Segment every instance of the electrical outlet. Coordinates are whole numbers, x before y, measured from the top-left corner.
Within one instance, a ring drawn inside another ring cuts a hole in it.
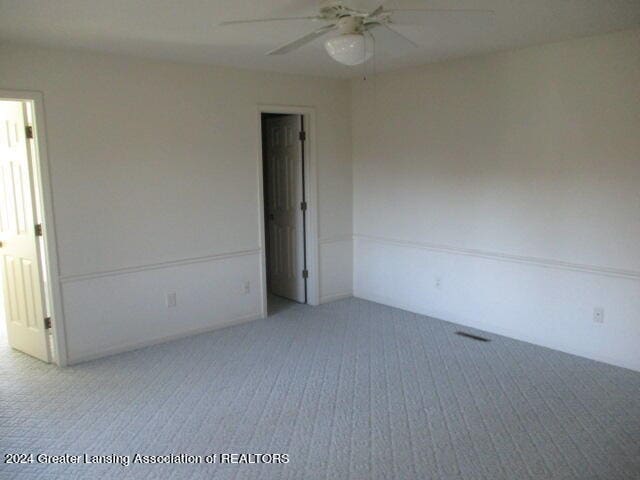
[[[593,313],[593,321],[596,323],[603,324],[604,322],[604,308],[600,307],[595,307]]]
[[[245,281],[243,285],[243,293],[245,294],[249,294],[251,291],[251,286],[250,281]]]
[[[166,301],[167,307],[170,308],[176,307],[177,301],[175,292],[172,292],[167,294]]]
[[[439,276],[435,278],[435,287],[438,289],[442,289],[442,277]]]

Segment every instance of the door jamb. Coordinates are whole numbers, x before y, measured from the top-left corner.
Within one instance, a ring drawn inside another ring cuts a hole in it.
[[[33,174],[38,176],[38,182],[40,186],[40,201],[42,208],[42,218],[45,255],[47,269],[41,274],[46,275],[47,281],[48,294],[50,301],[52,326],[51,333],[54,346],[54,352],[50,352],[50,358],[53,363],[62,367],[67,365],[67,354],[65,328],[61,286],[59,280],[58,250],[56,238],[52,191],[46,138],[44,101],[42,92],[32,91],[0,89],[0,100],[9,100],[26,102],[31,104],[33,116],[33,128],[36,153],[35,158],[36,169]]]
[[[267,317],[267,294],[264,201],[262,135],[262,124],[261,117],[263,113],[286,114],[302,115],[304,128],[307,135],[303,144],[304,152],[305,182],[305,190],[307,205],[305,230],[306,228],[306,237],[307,269],[309,273],[307,280],[308,297],[307,303],[314,306],[319,305],[320,301],[319,289],[320,285],[319,258],[318,215],[317,175],[316,160],[316,112],[314,107],[301,106],[258,104],[257,113],[258,135],[258,182],[259,236],[261,292],[261,311],[262,317]]]

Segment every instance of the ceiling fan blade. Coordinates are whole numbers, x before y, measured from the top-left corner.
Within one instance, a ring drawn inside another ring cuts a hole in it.
[[[410,9],[393,9],[383,10],[387,13],[393,13],[391,14],[402,12],[414,13],[418,12],[437,13],[460,13],[483,14],[494,15],[496,11],[489,9],[446,9],[432,8]]]
[[[386,10],[385,13],[390,13],[390,17],[391,23],[399,25],[407,25],[430,26],[438,24],[443,21],[445,16],[448,21],[463,20],[467,19],[471,16],[476,19],[480,18],[483,19],[494,18],[495,11],[486,9],[434,9],[427,8],[423,9],[400,9]]]
[[[368,28],[368,30],[375,28],[382,28],[393,34],[397,38],[401,39],[416,48],[420,48],[418,44],[400,32],[395,28],[391,26],[386,23],[377,23]]]
[[[371,18],[377,17],[379,14],[385,11],[383,5],[380,5],[368,15]]]
[[[279,55],[288,53],[322,36],[332,30],[336,28],[336,24],[330,24],[322,27],[299,38],[274,49],[266,53],[266,55]]]
[[[306,16],[304,17],[292,17],[270,18],[256,19],[236,20],[224,21],[218,24],[221,26],[225,26],[241,24],[261,23],[270,22],[282,21],[299,20],[319,20],[321,17],[313,16]]]

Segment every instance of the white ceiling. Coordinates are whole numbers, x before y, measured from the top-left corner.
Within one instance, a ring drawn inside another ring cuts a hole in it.
[[[295,52],[282,56],[265,56],[264,52],[317,28],[317,23],[305,21],[219,27],[218,22],[231,19],[315,14],[320,0],[0,0],[0,39],[22,43],[119,53],[154,58],[337,77],[351,77],[363,74],[363,67],[345,67],[331,60],[324,51],[323,40],[319,39]],[[422,47],[392,44],[391,39],[381,34],[377,40],[375,67],[379,71],[418,65],[438,60],[508,49],[631,28],[640,25],[640,0],[394,0],[386,2],[388,7],[489,8],[497,13],[493,16],[435,14],[425,27],[397,27]],[[345,0],[344,4],[373,10],[381,2],[377,0]]]

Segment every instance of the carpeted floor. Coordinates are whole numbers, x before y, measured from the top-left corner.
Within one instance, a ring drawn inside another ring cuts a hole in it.
[[[4,347],[0,350],[0,453],[64,454],[135,455],[237,453],[288,453],[289,464],[237,465],[82,465],[0,464],[0,478],[32,478],[375,479],[640,479],[640,374],[493,335],[489,344],[454,335],[458,326],[358,299],[349,299],[315,308],[280,303],[270,318],[63,369],[44,364]]]

